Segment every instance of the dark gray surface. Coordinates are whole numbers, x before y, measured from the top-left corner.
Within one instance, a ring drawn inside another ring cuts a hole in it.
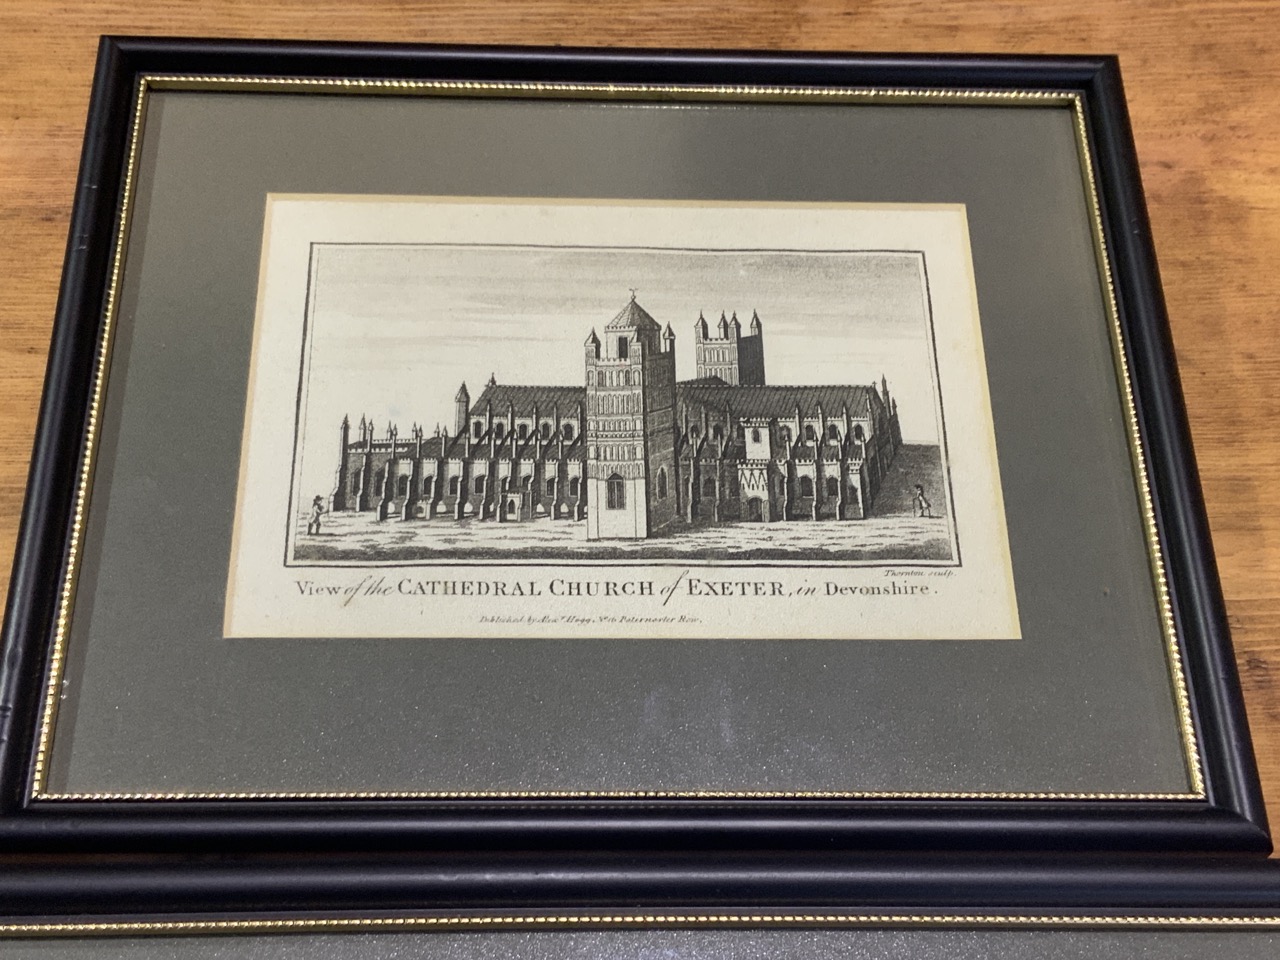
[[[150,938],[0,941],[0,950],[13,959],[63,957],[91,960],[146,960],[153,957],[180,960],[295,960],[357,960],[678,960],[972,960],[1039,958],[1043,960],[1272,960],[1280,949],[1280,935],[1274,931],[1098,930],[665,930],[447,934],[435,933]]]
[[[1069,112],[1064,108],[707,105],[694,107],[175,93],[153,96],[82,575],[71,639],[70,694],[56,734],[51,788],[56,791],[607,790],[1186,791],[1187,783],[1141,530]],[[220,631],[233,513],[266,192],[356,193],[967,203],[1023,640],[948,642],[222,640]]]

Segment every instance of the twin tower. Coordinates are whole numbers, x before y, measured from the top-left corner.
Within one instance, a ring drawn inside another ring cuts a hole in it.
[[[669,323],[664,329],[636,302],[634,296],[603,329],[603,339],[593,330],[586,342],[586,431],[587,539],[642,539],[662,530],[679,518],[677,494],[680,484],[676,426],[677,383],[674,333]],[[759,317],[753,314],[749,334],[743,337],[736,313],[730,321],[722,315],[713,338],[701,313],[695,327],[697,380],[715,380],[729,386],[765,384],[762,332]]]

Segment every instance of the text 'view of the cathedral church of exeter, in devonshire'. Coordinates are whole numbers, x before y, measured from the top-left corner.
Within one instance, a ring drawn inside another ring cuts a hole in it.
[[[754,313],[745,336],[737,317],[721,317],[713,334],[701,314],[695,324],[696,380],[676,381],[675,332],[658,324],[633,296],[598,336],[593,329],[585,344],[585,386],[502,385],[492,378],[474,404],[464,382],[456,396],[453,429],[440,428],[430,437],[418,425],[403,439],[393,425],[379,438],[369,418],[362,418],[354,436],[348,417],[341,424],[339,468],[329,506],[332,511],[373,511],[379,520],[585,521],[587,540],[640,539],[677,532],[691,524],[795,520],[858,520],[871,514],[879,487],[902,443],[896,404],[883,377],[880,385],[782,386],[766,385],[762,323]]]

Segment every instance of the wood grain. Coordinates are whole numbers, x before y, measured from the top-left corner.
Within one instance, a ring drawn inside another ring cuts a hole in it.
[[[1021,3],[960,0],[945,4],[887,0],[845,5],[834,0],[738,0],[734,3],[504,2],[423,3],[239,0],[125,2],[6,0],[0,12],[0,446],[0,573],[5,579],[16,534],[64,246],[97,39],[100,33],[435,42],[921,52],[1118,53],[1121,59],[1201,474],[1271,819],[1280,825],[1280,432],[1280,267],[1280,97],[1280,46],[1273,41],[1280,10],[1277,2],[1128,3],[1105,0]]]

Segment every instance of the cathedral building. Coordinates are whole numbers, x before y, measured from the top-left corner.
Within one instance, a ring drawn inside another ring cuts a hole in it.
[[[762,322],[754,312],[745,337],[736,315],[720,318],[713,334],[701,314],[695,324],[696,379],[677,382],[674,330],[659,325],[633,296],[617,315],[585,341],[585,386],[532,386],[489,383],[474,403],[464,382],[456,395],[452,429],[438,426],[430,437],[416,424],[403,439],[393,424],[379,437],[370,418],[362,418],[354,434],[348,417],[341,423],[336,483],[328,504],[333,511],[374,512],[379,520],[479,519],[502,523],[536,520],[585,521],[587,539],[642,539],[698,524],[800,520],[858,520],[870,515],[882,481],[902,441],[896,404],[883,377],[880,385],[782,386],[766,385]]]

